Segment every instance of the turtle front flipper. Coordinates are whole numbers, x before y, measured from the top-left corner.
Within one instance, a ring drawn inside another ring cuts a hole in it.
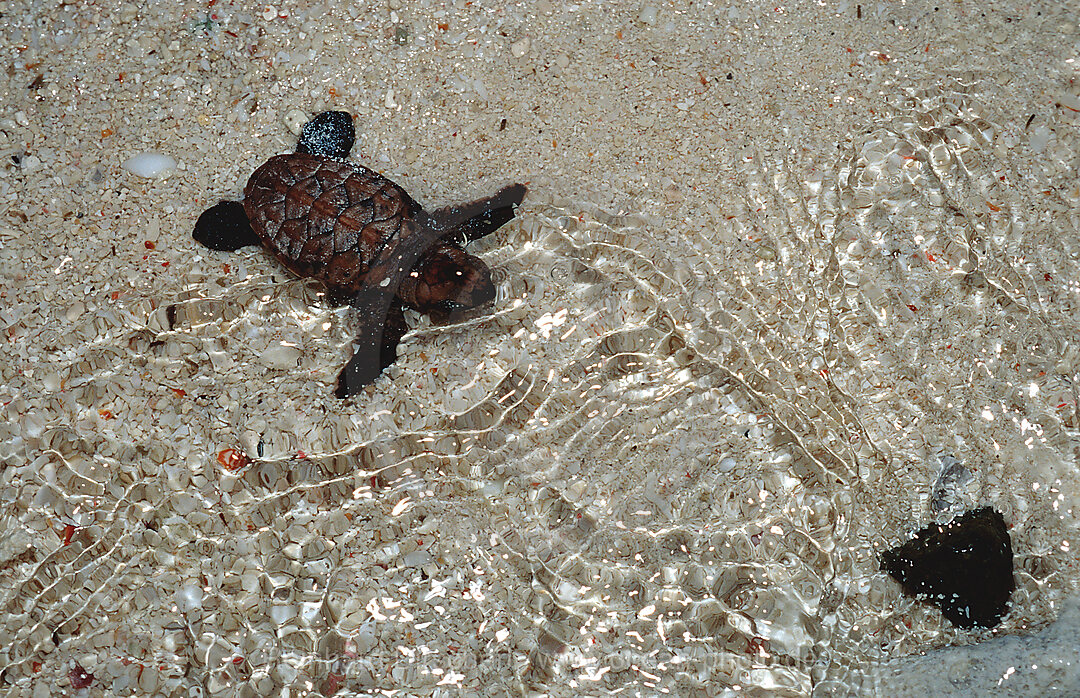
[[[397,345],[407,329],[401,304],[392,293],[380,288],[367,287],[356,295],[353,301],[360,323],[360,327],[354,341],[357,347],[352,357],[339,374],[335,395],[342,399],[358,393],[363,387],[375,381],[382,371],[396,360]]]
[[[353,302],[360,320],[361,328],[356,339],[358,346],[357,351],[340,374],[336,393],[340,398],[352,395],[377,378],[383,368],[396,358],[396,347],[404,330],[404,320],[394,320],[394,313],[401,313],[397,292],[402,283],[419,260],[439,242],[438,232],[425,225],[418,225],[415,220],[406,217],[401,223],[392,240],[369,267]],[[384,343],[384,330],[388,334]]]
[[[333,286],[327,284],[324,286],[325,290],[323,297],[325,304],[331,308],[336,308],[349,305],[353,305],[356,294],[355,290],[347,287]]]
[[[384,325],[380,350],[380,359],[381,369],[384,370],[397,360],[397,348],[402,338],[408,330],[408,326],[404,316],[403,304],[396,297],[391,304]]]
[[[473,241],[490,234],[515,217],[515,207],[520,205],[528,189],[520,183],[506,187],[490,197],[463,204],[445,207],[437,210],[430,214],[432,226],[439,231],[442,238],[461,244]]]
[[[234,251],[245,246],[261,244],[261,240],[253,230],[242,203],[234,201],[222,201],[202,213],[197,221],[192,235],[196,241],[211,249],[221,251]]]

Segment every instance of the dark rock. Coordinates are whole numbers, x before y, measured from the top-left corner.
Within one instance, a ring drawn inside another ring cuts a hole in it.
[[[351,115],[343,111],[327,111],[317,115],[303,126],[296,152],[341,159],[347,158],[355,142],[355,128]]]
[[[242,203],[234,201],[223,201],[203,212],[197,221],[193,233],[193,239],[211,249],[222,251],[233,251],[245,246],[262,244],[260,239],[252,229]]]
[[[912,540],[882,554],[881,569],[897,580],[907,595],[920,597],[939,606],[944,616],[955,625],[965,628],[996,626],[1008,610],[1008,602],[1014,587],[1011,541],[1002,515],[989,506],[964,513],[947,524],[933,524],[919,531]]]

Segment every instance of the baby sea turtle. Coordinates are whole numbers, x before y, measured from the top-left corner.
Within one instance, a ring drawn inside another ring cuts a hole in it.
[[[527,188],[519,183],[504,188],[489,198],[428,212],[392,181],[356,163],[344,161],[355,142],[352,117],[346,112],[322,112],[303,127],[296,153],[274,156],[252,173],[244,189],[244,202],[223,201],[205,211],[198,220],[192,237],[214,250],[234,250],[247,245],[263,244],[289,271],[324,282],[333,301],[348,300],[358,311],[360,322],[356,352],[339,375],[336,395],[344,399],[371,382],[396,359],[396,348],[406,329],[402,306],[438,316],[490,302],[496,294],[489,270],[482,260],[464,251],[463,244],[491,233],[513,218]]]

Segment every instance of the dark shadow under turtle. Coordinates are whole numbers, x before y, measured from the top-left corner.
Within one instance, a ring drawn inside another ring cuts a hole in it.
[[[252,174],[244,189],[244,202],[223,201],[205,211],[196,222],[193,238],[213,250],[232,250],[249,245],[263,245],[286,267],[299,276],[317,278],[325,284],[332,302],[348,302],[358,310],[360,325],[356,340],[358,348],[338,377],[336,394],[343,399],[370,383],[396,359],[396,347],[407,329],[402,306],[437,316],[482,305],[494,299],[495,289],[485,262],[463,250],[466,243],[491,233],[513,218],[527,190],[521,183],[506,187],[490,197],[428,212],[392,181],[356,163],[344,161],[355,142],[352,117],[346,112],[324,112],[305,124],[295,153],[272,157]]]

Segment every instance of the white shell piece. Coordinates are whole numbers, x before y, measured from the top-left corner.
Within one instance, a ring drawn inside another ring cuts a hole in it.
[[[203,599],[203,590],[198,584],[188,584],[179,588],[176,594],[176,599],[177,607],[183,612],[194,610],[202,607]]]
[[[514,57],[520,58],[524,56],[529,52],[531,41],[528,37],[524,37],[512,43],[510,47],[511,52]]]
[[[145,152],[134,156],[124,161],[121,166],[125,170],[140,177],[149,178],[155,178],[160,177],[176,169],[178,164],[176,159],[168,155],[151,152]]]
[[[296,368],[302,353],[297,346],[284,343],[274,343],[261,353],[260,360],[266,367],[281,369]]]

